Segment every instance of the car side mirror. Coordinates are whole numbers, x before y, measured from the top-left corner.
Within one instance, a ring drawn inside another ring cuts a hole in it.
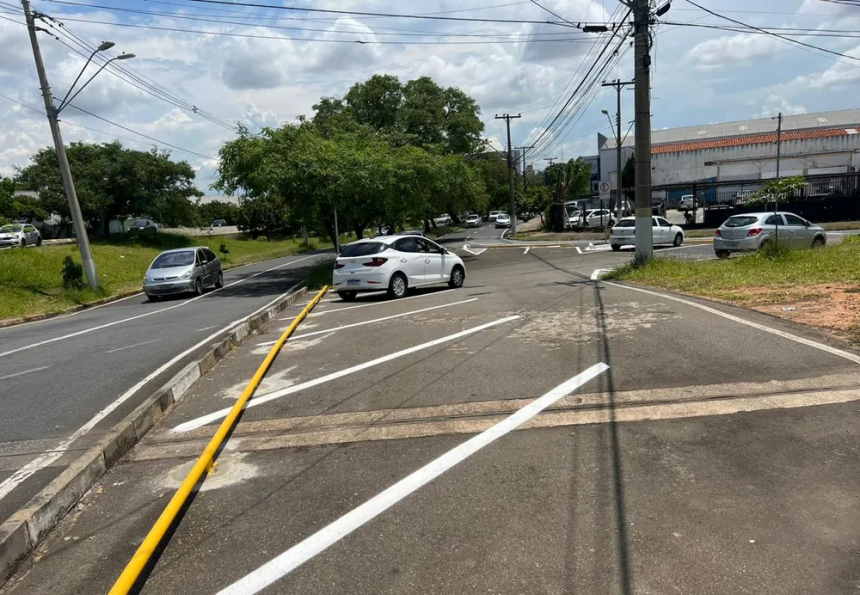
[[[812,224],[808,221],[804,221],[804,226],[806,227],[810,227],[811,225]]]

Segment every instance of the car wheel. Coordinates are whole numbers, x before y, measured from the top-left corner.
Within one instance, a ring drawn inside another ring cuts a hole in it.
[[[42,245],[42,239],[40,236],[38,239],[37,237],[36,245],[37,247]]]
[[[219,272],[218,276],[215,283],[215,287],[218,289],[224,288],[223,272]]]
[[[338,297],[344,301],[350,302],[355,300],[357,296],[357,291],[338,291]]]
[[[197,278],[194,291],[197,296],[202,296],[204,293],[204,286],[201,278]]]
[[[450,278],[449,283],[449,287],[454,288],[460,288],[464,284],[465,278],[465,272],[461,266],[458,265],[453,268]]]
[[[725,259],[729,258],[730,254],[730,252],[726,250],[715,250],[715,252],[716,256],[720,259]]]
[[[677,233],[675,237],[673,242],[673,246],[678,247],[682,245],[683,240],[683,236],[681,233]]]
[[[817,237],[813,239],[812,246],[813,249],[824,247],[826,242],[824,238],[820,236],[817,236]]]
[[[395,273],[392,277],[389,283],[388,293],[389,297],[397,299],[404,297],[406,295],[407,287],[407,278],[401,273]]]
[[[20,242],[20,246],[22,247],[26,247],[27,243],[25,238],[21,238]]]
[[[621,247],[620,245],[612,244],[610,248],[614,251],[620,251]]]

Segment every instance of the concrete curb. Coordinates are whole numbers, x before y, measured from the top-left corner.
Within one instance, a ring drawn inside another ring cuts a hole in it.
[[[113,464],[123,457],[166,413],[173,404],[181,402],[191,386],[228,353],[233,345],[239,343],[255,329],[264,324],[305,296],[308,290],[304,287],[291,293],[265,310],[254,315],[226,332],[222,338],[216,339],[208,349],[187,365],[108,432],[98,443],[75,460],[58,476],[0,526],[0,588],[11,577],[19,565],[36,547],[47,534]]]

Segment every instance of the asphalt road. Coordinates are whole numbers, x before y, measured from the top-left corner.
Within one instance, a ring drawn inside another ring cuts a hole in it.
[[[624,253],[581,253],[567,248],[495,248],[467,258],[468,278],[462,290],[423,290],[397,302],[372,294],[347,304],[331,297],[322,303],[276,360],[201,490],[183,515],[141,593],[224,593],[309,594],[591,593],[629,595],[643,593],[763,594],[856,593],[860,572],[860,366],[845,348],[795,325],[752,312],[587,279],[589,269],[624,257]],[[218,412],[232,403],[292,315],[287,311],[254,340],[231,352],[83,501],[3,590],[1,595],[106,593],[215,429]]]
[[[0,401],[4,415],[0,416],[0,520],[4,520],[63,469],[75,452],[94,441],[211,342],[211,337],[221,329],[263,307],[301,280],[304,269],[323,256],[305,255],[274,260],[225,271],[225,288],[209,291],[201,298],[178,297],[150,304],[142,294],[98,308],[43,321],[0,329]],[[50,451],[120,397],[126,400],[71,447],[69,456],[55,462],[20,483],[13,474],[45,451]]]

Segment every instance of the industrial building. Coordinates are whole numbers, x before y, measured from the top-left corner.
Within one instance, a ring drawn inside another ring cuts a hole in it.
[[[750,120],[652,131],[652,185],[656,187],[680,185],[697,182],[729,182],[735,180],[764,180],[775,177],[777,172],[777,118],[765,118]],[[783,116],[779,165],[780,175],[850,174],[860,169],[860,109],[787,116]],[[600,182],[609,182],[613,191],[617,188],[617,157],[615,140],[598,134]],[[622,143],[621,170],[633,154],[634,138],[630,135]]]

